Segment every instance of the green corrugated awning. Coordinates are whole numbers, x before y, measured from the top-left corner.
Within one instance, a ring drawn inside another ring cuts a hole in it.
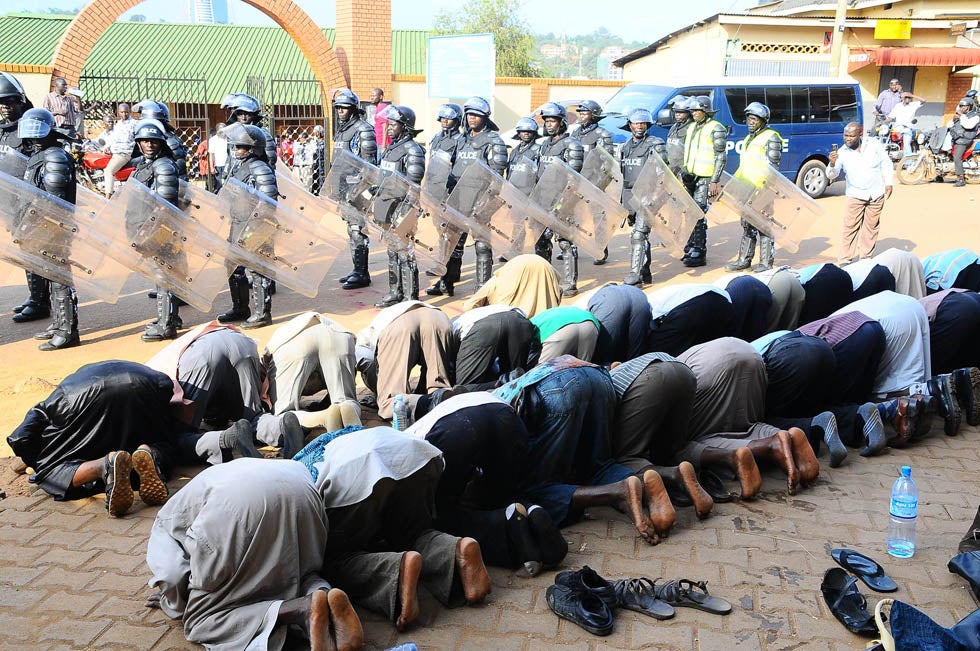
[[[227,93],[244,91],[261,85],[266,103],[311,103],[313,84],[278,83],[274,80],[312,80],[312,73],[300,50],[284,30],[278,27],[160,23],[115,22],[99,40],[85,64],[83,75],[92,78],[91,88],[84,88],[87,100],[140,100],[135,88],[156,90],[155,99],[170,102],[188,98],[185,89],[171,79],[204,79],[205,92],[200,81],[196,82],[194,95],[206,94],[199,102],[218,104]],[[0,17],[0,62],[27,65],[49,65],[56,46],[73,16],[10,14]],[[392,32],[393,74],[424,74],[428,33],[420,30],[396,30]],[[333,44],[335,29],[324,28],[325,37]]]

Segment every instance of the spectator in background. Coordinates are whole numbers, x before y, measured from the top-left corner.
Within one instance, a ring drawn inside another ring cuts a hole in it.
[[[103,119],[104,128],[102,132],[92,140],[100,149],[107,152],[112,131],[115,124],[115,118],[112,116],[105,116]]]
[[[322,186],[326,170],[325,166],[324,145],[324,128],[321,124],[313,127],[313,139],[311,142],[311,148],[313,152],[312,161],[312,177],[311,193],[318,195]]]
[[[74,124],[75,137],[84,139],[85,135],[85,112],[81,101],[85,93],[80,88],[69,88],[67,94],[74,104],[76,111],[76,116]]]
[[[312,165],[313,151],[308,140],[307,134],[301,134],[299,140],[293,146],[293,158],[294,168],[304,186],[308,189],[312,187]]]
[[[912,141],[913,126],[915,122],[915,115],[918,109],[925,103],[924,99],[911,93],[901,93],[902,101],[893,108],[888,115],[888,121],[894,124],[896,128],[900,130],[902,134],[903,150],[903,155],[907,156],[912,153],[911,141]]]
[[[218,123],[208,141],[208,151],[210,156],[211,168],[216,178],[221,178],[225,166],[227,161],[228,151],[227,141],[223,133],[225,127],[225,123]]]
[[[54,90],[44,97],[42,107],[51,112],[54,117],[56,129],[68,133],[71,137],[75,138],[75,128],[77,117],[77,111],[75,103],[72,97],[67,95],[68,84],[64,78],[59,77],[54,80]]]
[[[278,155],[280,160],[284,162],[287,166],[291,167],[293,166],[294,148],[294,142],[285,130],[284,130],[281,135],[278,147]]]
[[[204,178],[206,189],[211,192],[215,191],[215,178],[209,154],[209,145],[210,139],[214,134],[214,129],[210,129],[208,139],[202,139],[195,137],[197,141],[195,156],[197,158],[199,178]]]
[[[367,120],[373,124],[376,136],[376,140],[379,153],[383,151],[390,142],[387,132],[387,125],[388,121],[384,114],[389,105],[384,102],[384,91],[380,88],[374,88],[369,100],[371,105],[368,110]]]
[[[892,78],[889,83],[889,87],[880,93],[875,103],[874,110],[875,115],[880,119],[888,117],[894,107],[902,103],[902,86],[897,78]]]
[[[111,134],[111,138],[108,145],[110,154],[112,155],[105,168],[105,194],[107,198],[112,196],[115,185],[115,174],[120,170],[131,160],[135,145],[135,122],[131,117],[130,105],[124,102],[117,105],[117,119]]]

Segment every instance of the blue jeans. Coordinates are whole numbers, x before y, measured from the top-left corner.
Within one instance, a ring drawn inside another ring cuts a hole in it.
[[[613,461],[611,456],[610,435],[615,416],[616,394],[607,370],[594,367],[580,367],[556,371],[524,391],[525,402],[521,413],[529,432],[528,448],[529,468],[525,497],[530,501],[541,505],[560,526],[571,524],[578,515],[569,513],[572,494],[580,485],[604,485],[618,482],[633,474],[629,469]]]

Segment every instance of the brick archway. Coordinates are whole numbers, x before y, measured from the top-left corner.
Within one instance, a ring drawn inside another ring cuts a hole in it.
[[[350,86],[331,45],[315,22],[297,5],[291,0],[242,0],[261,11],[282,27],[298,46],[320,84],[325,114],[329,114],[331,107],[327,89]],[[99,37],[124,13],[144,0],[92,0],[72,21],[60,40],[52,57],[52,79],[63,76],[71,86],[77,84],[86,60]],[[238,89],[227,89],[232,92]]]

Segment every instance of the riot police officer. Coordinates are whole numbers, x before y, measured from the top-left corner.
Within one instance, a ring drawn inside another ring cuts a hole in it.
[[[270,132],[262,126],[262,122],[265,117],[261,110],[261,105],[257,99],[244,93],[233,93],[228,95],[222,100],[221,108],[229,109],[227,124],[239,123],[245,125],[252,125],[260,128],[265,139],[265,158],[269,166],[274,170],[277,160],[277,155],[274,138]],[[228,164],[225,168],[225,177],[230,176],[229,171],[232,165]],[[229,159],[233,158],[229,144]]]
[[[640,171],[650,156],[659,156],[666,164],[668,157],[664,140],[650,134],[648,130],[653,123],[652,113],[648,109],[637,108],[629,112],[626,125],[622,128],[631,132],[632,137],[623,146],[621,152],[621,168],[623,175],[622,203],[629,211],[628,219],[632,229],[630,240],[630,272],[623,281],[628,285],[652,282],[651,263],[651,249],[649,241],[650,225],[643,219],[637,219],[636,212],[631,208],[632,189],[640,174]]]
[[[387,124],[387,133],[390,143],[381,155],[380,166],[383,171],[397,172],[415,184],[421,184],[425,171],[425,153],[422,147],[413,139],[423,130],[415,129],[416,116],[413,110],[405,106],[393,105],[386,110]],[[400,252],[389,244],[388,249],[388,270],[389,292],[375,306],[385,308],[405,300],[419,300],[419,283],[418,268],[413,251]]]
[[[333,102],[337,117],[337,127],[334,137],[333,150],[335,154],[340,151],[346,151],[373,165],[378,163],[378,151],[374,127],[362,118],[364,112],[360,105],[359,97],[348,89],[342,89],[335,95]],[[366,287],[371,284],[368,262],[368,254],[369,240],[362,230],[360,225],[348,222],[347,226],[351,250],[353,269],[347,274],[339,278],[343,289],[348,290]]]
[[[456,140],[460,134],[460,125],[462,114],[462,109],[458,104],[449,103],[440,105],[437,115],[441,128],[432,138],[429,148],[430,155],[439,152],[445,152],[451,157],[456,147]]]
[[[0,71],[0,151],[8,149],[18,152],[26,156],[30,154],[26,145],[18,135],[18,124],[22,114],[33,107],[20,83],[14,76]],[[48,280],[30,271],[26,271],[27,284],[30,297],[22,304],[13,308],[15,322],[27,322],[50,317],[50,288]]]
[[[263,130],[257,126],[238,123],[226,127],[225,134],[232,151],[232,157],[229,162],[230,176],[273,200],[279,196],[275,174],[266,158],[267,146]],[[271,279],[252,270],[243,270],[242,276],[232,286],[232,309],[218,317],[219,322],[225,323],[245,319],[242,328],[256,328],[271,324],[272,295],[270,289]],[[251,285],[251,306],[249,306],[249,289]],[[248,272],[248,278],[244,278],[244,271]]]
[[[468,166],[477,160],[482,160],[496,173],[503,175],[506,169],[508,159],[506,146],[497,132],[499,127],[490,119],[491,109],[489,102],[481,97],[472,97],[464,104],[463,115],[466,122],[463,132],[456,140],[456,144],[452,156],[453,163],[449,179],[449,191],[453,188]],[[446,294],[452,296],[454,292],[453,284],[458,281],[466,238],[465,234],[460,239],[447,264],[447,273],[434,285],[426,290],[427,294],[435,296]],[[491,277],[493,263],[492,252],[489,243],[477,239],[474,246],[476,253],[476,286],[482,286]]]
[[[133,110],[140,113],[140,120],[152,119],[157,120],[164,127],[166,136],[165,143],[177,168],[178,178],[187,181],[187,152],[182,142],[176,134],[176,130],[170,121],[170,115],[169,108],[164,104],[152,99],[145,99],[133,106]],[[134,158],[144,155],[138,144],[134,153]]]
[[[56,130],[53,115],[45,109],[32,108],[23,113],[18,124],[18,136],[24,143],[29,154],[24,178],[26,182],[74,205],[76,198],[75,160],[65,151],[64,144],[71,137]],[[50,285],[50,311],[54,319],[45,331],[34,335],[35,339],[42,340],[38,350],[47,351],[72,347],[80,345],[77,314],[77,299],[74,288],[52,281]]]
[[[576,172],[581,172],[584,162],[584,149],[581,143],[567,132],[567,112],[563,105],[548,101],[540,110],[544,122],[545,138],[540,144],[541,153],[539,158],[538,177],[540,179],[548,165],[560,160]],[[562,252],[563,269],[561,287],[563,296],[577,296],[578,260],[578,249],[572,242],[563,238],[559,238],[559,246]],[[535,245],[535,251],[548,252],[546,259],[550,259],[551,244],[546,231]]]
[[[137,124],[135,130],[135,140],[142,155],[134,160],[134,170],[130,177],[149,188],[155,194],[176,207],[179,190],[178,182],[179,172],[179,165],[172,157],[165,126],[159,120],[142,118]],[[176,338],[179,316],[179,300],[163,286],[156,287],[157,319],[146,327],[140,339],[150,342]]]
[[[525,193],[530,194],[536,179],[536,165],[540,156],[540,147],[536,141],[540,136],[537,122],[531,118],[521,118],[516,125],[514,139],[519,142],[511,151],[507,161],[506,178]]]
[[[691,105],[695,98],[678,95],[671,99],[668,105],[674,118],[674,122],[668,131],[666,142],[668,165],[671,171],[678,179],[682,180],[684,176],[684,154],[686,135],[688,128],[691,123]]]
[[[602,118],[602,106],[593,100],[585,100],[580,102],[576,110],[580,123],[571,134],[575,138],[581,143],[586,153],[595,147],[600,147],[610,154],[613,154],[613,141],[611,133],[603,127],[599,126],[599,122]]]
[[[582,100],[576,110],[580,124],[572,131],[572,136],[580,141],[586,154],[594,147],[600,147],[610,154],[614,153],[614,147],[611,133],[599,125],[602,115],[602,106],[593,100]],[[603,265],[607,261],[608,255],[608,247],[606,247],[602,258],[593,259],[593,265]]]
[[[770,165],[778,169],[780,164],[783,142],[781,136],[769,126],[770,110],[767,106],[759,102],[751,102],[744,110],[745,122],[749,132],[741,144],[740,165],[734,176],[742,177],[754,184],[761,182]],[[758,237],[760,249],[759,263],[753,271],[758,273],[772,268],[774,259],[774,243],[772,237],[758,231],[743,218],[741,222],[743,230],[740,242],[738,256],[735,261],[726,265],[727,271],[741,271],[751,266],[756,244]]]
[[[685,184],[691,189],[693,198],[705,212],[708,208],[709,199],[718,195],[718,183],[727,161],[727,153],[726,144],[728,131],[726,127],[711,117],[715,113],[709,96],[697,96],[690,105],[693,122],[688,128],[685,138],[684,163]],[[707,220],[702,217],[696,224],[689,238],[682,261],[686,267],[698,267],[706,265],[707,237]]]

